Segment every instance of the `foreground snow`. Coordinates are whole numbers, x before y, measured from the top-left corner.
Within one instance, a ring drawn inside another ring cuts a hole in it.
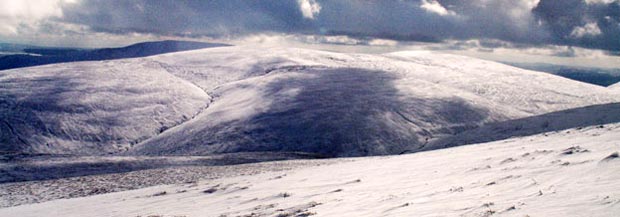
[[[620,172],[620,158],[616,155],[620,148],[620,124],[612,124],[549,133],[480,144],[398,156],[357,158],[350,162],[284,171],[201,181],[194,183],[161,186],[82,198],[67,199],[0,209],[0,216],[147,216],[152,215],[175,216],[421,216],[616,216],[620,211]]]
[[[273,153],[240,153],[211,156],[155,157],[88,157],[44,159],[30,159],[20,162],[0,163],[0,208],[36,203],[54,200],[103,194],[131,190],[160,185],[192,183],[196,181],[226,177],[261,173],[271,171],[283,171],[295,168],[321,165],[345,161],[347,159],[335,159],[317,161],[291,160],[281,161],[285,159],[299,159],[299,155],[292,153],[271,152]]]

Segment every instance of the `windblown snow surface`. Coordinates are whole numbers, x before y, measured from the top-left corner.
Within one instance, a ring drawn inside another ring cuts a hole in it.
[[[422,51],[401,52],[385,54],[346,54],[294,48],[232,46],[166,54],[151,57],[111,61],[62,64],[4,71],[0,72],[1,151],[11,152],[71,154],[100,154],[124,152],[130,155],[197,155],[249,151],[292,151],[316,153],[326,156],[357,156],[395,154],[423,149],[428,144],[486,124],[585,106],[618,101],[618,93],[609,89],[582,83],[543,73],[524,70],[497,63],[466,57]]]
[[[0,209],[0,216],[56,216],[60,217],[85,216],[317,216],[544,216],[548,217],[561,216],[617,216],[620,211],[620,180],[618,151],[620,151],[620,124],[603,125],[553,132],[486,143],[397,156],[355,158],[345,162],[285,171],[267,172],[254,175],[239,176],[172,185],[164,185],[141,189],[82,198],[66,199]]]

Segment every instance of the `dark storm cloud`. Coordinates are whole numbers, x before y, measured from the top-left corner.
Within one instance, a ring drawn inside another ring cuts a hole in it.
[[[306,0],[320,5],[320,10],[310,16],[301,12],[299,0],[263,0],[259,1],[245,0],[179,0],[175,1],[159,0],[111,0],[84,0],[79,4],[74,4],[63,8],[63,16],[59,21],[89,26],[93,31],[108,32],[120,34],[133,32],[183,36],[236,36],[256,33],[271,32],[301,34],[345,35],[357,38],[385,38],[390,39],[435,42],[452,39],[496,39],[511,42],[534,45],[549,44],[572,45],[616,51],[620,50],[620,25],[620,0],[612,3],[587,3],[583,0],[541,0],[537,6],[537,0],[472,0],[468,1],[456,0],[345,0]],[[502,45],[489,44],[490,47]]]
[[[592,0],[590,3],[580,0],[542,0],[534,10],[534,13],[549,30],[553,35],[556,43],[561,44],[576,45],[591,48],[599,48],[616,51],[620,51],[620,1],[596,1]]]
[[[132,32],[190,36],[244,34],[263,31],[290,32],[305,31],[311,24],[303,19],[295,1],[266,0],[262,1],[232,0],[215,1],[187,0],[170,1],[166,0],[131,0],[127,1],[105,0],[84,0],[79,4],[64,8],[63,21],[87,25],[96,31],[119,33]]]

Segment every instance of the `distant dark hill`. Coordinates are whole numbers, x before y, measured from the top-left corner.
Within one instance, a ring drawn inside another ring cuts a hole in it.
[[[124,47],[118,48],[88,49],[58,48],[29,48],[23,49],[24,53],[35,54],[35,55],[22,54],[10,55],[0,57],[0,70],[33,66],[65,62],[86,61],[107,60],[127,58],[142,57],[166,53],[222,46],[229,46],[225,44],[167,40],[167,41],[148,42],[140,43]]]
[[[519,63],[503,62],[506,64],[525,69],[545,72],[553,74],[574,80],[606,87],[618,82],[620,82],[620,69],[601,68],[587,67],[577,67],[558,65],[539,63]]]

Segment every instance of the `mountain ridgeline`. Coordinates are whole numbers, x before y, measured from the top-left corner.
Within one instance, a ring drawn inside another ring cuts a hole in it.
[[[118,48],[86,49],[66,48],[50,48],[40,47],[18,46],[4,46],[10,48],[14,52],[18,51],[24,54],[16,54],[0,56],[0,70],[50,64],[67,62],[86,61],[109,60],[127,58],[143,57],[160,54],[174,52],[207,48],[211,47],[228,46],[225,44],[207,43],[199,42],[166,40],[168,41],[145,42]]]
[[[603,86],[609,86],[614,84],[620,81],[620,69],[614,68],[605,68],[583,67],[569,66],[548,64],[538,63],[525,63],[503,62],[506,64],[525,69],[538,71],[550,73],[556,75],[575,80],[592,84]]]

